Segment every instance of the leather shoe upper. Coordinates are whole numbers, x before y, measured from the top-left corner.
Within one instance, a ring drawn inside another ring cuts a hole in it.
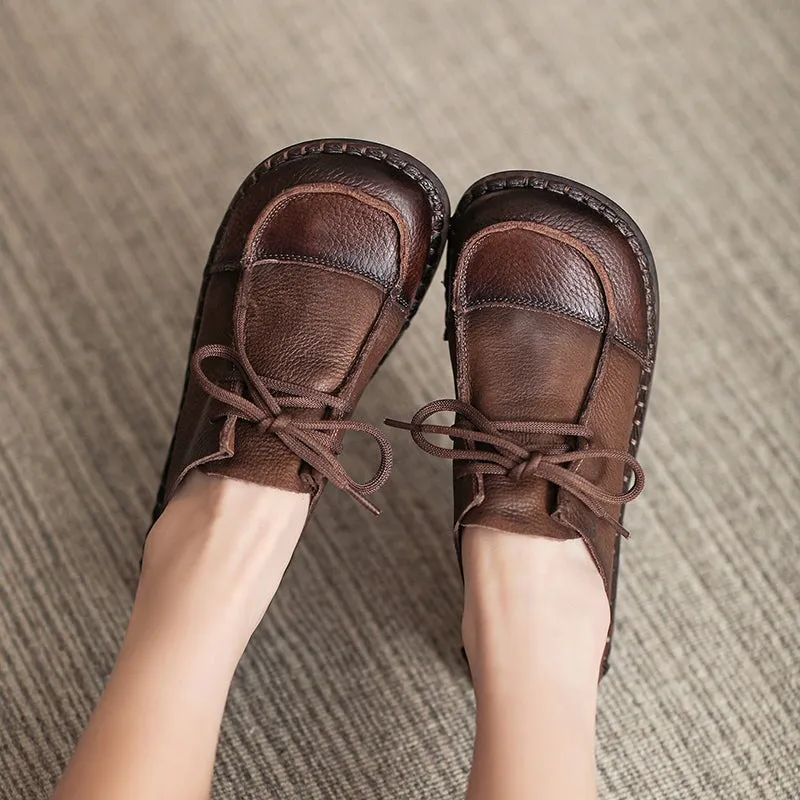
[[[472,525],[557,539],[583,538],[600,573],[613,608],[619,535],[628,535],[621,523],[624,505],[641,493],[645,477],[636,457],[654,362],[658,319],[658,294],[655,268],[644,237],[629,217],[608,199],[582,185],[540,173],[504,173],[481,180],[464,197],[452,223],[448,256],[446,332],[454,368],[456,399],[435,401],[422,408],[409,423],[387,420],[391,425],[409,430],[424,451],[454,461],[455,538],[459,552],[462,532]],[[452,426],[429,424],[428,419],[441,412],[454,412],[457,418]],[[440,447],[427,437],[438,434],[451,437],[453,448]]]
[[[478,185],[453,221],[448,268],[449,294],[447,336],[451,347],[458,399],[478,410],[516,451],[480,440],[462,441],[463,448],[505,453],[507,464],[491,470],[457,464],[454,476],[456,531],[475,525],[560,539],[583,537],[611,596],[618,535],[621,531],[622,507],[641,491],[644,475],[633,457],[638,445],[655,357],[658,307],[656,276],[642,236],[621,210],[597,194],[562,179],[510,173]]]
[[[391,457],[388,443],[377,429],[349,418],[369,379],[409,321],[439,259],[448,212],[446,196],[435,178],[405,154],[367,142],[311,142],[280,152],[256,168],[236,194],[219,229],[204,274],[192,342],[186,385],[155,516],[191,469],[200,468],[206,473],[312,494],[312,505],[329,479],[372,509],[366,497],[386,479]],[[383,459],[375,479],[367,484],[354,483],[336,460],[342,437],[347,430],[364,431],[377,440]]]

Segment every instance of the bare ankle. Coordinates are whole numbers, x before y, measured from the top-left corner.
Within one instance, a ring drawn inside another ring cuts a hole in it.
[[[462,625],[465,647],[474,673],[483,667],[521,664],[528,668],[533,661],[544,669],[560,669],[568,659],[576,671],[598,669],[609,625],[609,606],[602,580],[582,540],[559,541],[519,535],[480,527],[470,527],[464,533],[463,554],[465,582],[465,604]]]
[[[196,471],[189,475],[148,536],[136,600],[141,615],[148,609],[161,618],[166,618],[168,609],[178,627],[187,623],[232,631],[236,642],[244,644],[265,612],[288,566],[306,519],[308,508],[308,496],[223,478],[213,478]]]

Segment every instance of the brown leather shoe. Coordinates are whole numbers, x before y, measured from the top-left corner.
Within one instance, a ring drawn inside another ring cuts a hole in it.
[[[354,140],[325,140],[298,144],[269,157],[249,175],[233,199],[216,236],[203,277],[182,401],[154,512],[154,520],[191,469],[310,495],[312,508],[328,480],[376,512],[366,496],[384,484],[392,463],[389,443],[378,428],[348,419],[367,383],[412,318],[430,282],[443,248],[449,214],[447,192],[432,172],[412,157],[382,145]],[[381,449],[381,465],[373,479],[362,485],[351,479],[336,459],[345,431],[367,432]]]
[[[457,400],[435,401],[419,411],[410,424],[388,422],[410,430],[417,444],[428,452],[454,461],[455,530],[458,550],[464,528],[473,525],[557,539],[583,538],[603,579],[613,612],[615,598],[624,506],[642,491],[645,476],[634,456],[639,445],[655,358],[658,321],[658,287],[653,257],[641,231],[621,208],[595,191],[565,178],[534,172],[506,172],[476,182],[461,201],[451,227],[446,283],[448,299],[446,329],[455,375]],[[441,411],[456,412],[455,427],[424,424],[429,417]],[[437,447],[424,436],[439,433],[453,437],[454,449]],[[601,671],[607,670],[611,631]]]

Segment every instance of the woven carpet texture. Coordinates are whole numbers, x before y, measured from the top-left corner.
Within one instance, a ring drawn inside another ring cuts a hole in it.
[[[536,2],[312,0],[4,0],[0,6],[0,265],[0,799],[45,798],[57,779],[110,672],[131,605],[141,547],[176,411],[200,275],[215,229],[238,183],[258,161],[294,141],[345,135],[385,142],[418,156],[442,176],[454,202],[473,180],[500,169],[528,168],[568,175],[613,197],[637,219],[654,247],[662,287],[662,336],[653,395],[641,453],[649,489],[629,510],[613,667],[601,686],[598,759],[602,798],[800,799],[800,427],[797,400],[800,382],[800,6],[793,0],[637,0]],[[460,582],[450,539],[449,465],[424,456],[402,432],[392,431],[397,470],[379,498],[384,514],[376,520],[330,488],[235,678],[221,737],[213,798],[455,798],[463,793],[469,766],[475,706],[459,653]],[[368,390],[358,417],[377,423],[385,416],[407,418],[421,403],[451,394],[449,362],[442,339],[444,300],[438,279],[413,326]],[[374,454],[356,445],[347,457],[363,475]]]

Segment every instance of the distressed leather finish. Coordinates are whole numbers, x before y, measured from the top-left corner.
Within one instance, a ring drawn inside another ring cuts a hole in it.
[[[494,175],[477,182],[463,198],[451,225],[448,259],[446,332],[455,374],[456,400],[438,400],[421,409],[410,423],[388,422],[411,431],[416,442],[429,453],[454,460],[455,541],[459,551],[464,531],[474,526],[556,539],[582,538],[602,577],[613,613],[619,549],[624,503],[636,498],[643,486],[644,474],[634,456],[639,443],[655,358],[658,317],[658,288],[653,260],[643,235],[624,211],[599,193],[566,179],[540,173],[518,172]],[[456,412],[454,426],[428,425],[427,419],[442,411]],[[426,437],[445,433],[455,441],[452,449],[442,448]]]
[[[345,429],[370,432],[388,452],[388,444],[371,426],[347,422],[364,388],[413,315],[441,255],[449,212],[446,194],[438,180],[423,165],[404,154],[381,145],[342,139],[303,143],[276,154],[257,167],[238,190],[219,229],[203,277],[185,390],[154,514],[155,518],[191,469],[311,495],[312,508],[329,477],[371,508],[363,496],[378,487],[385,477],[365,487],[349,480],[335,461]]]
[[[529,420],[584,424],[594,433],[589,448],[637,452],[655,359],[658,318],[658,294],[655,268],[643,235],[624,212],[600,194],[565,179],[531,173],[509,173],[480,181],[462,202],[451,229],[447,284],[449,291],[447,337],[451,347],[458,398],[471,404],[492,420]],[[464,475],[454,478],[456,536],[472,525],[558,539],[582,537],[598,568],[613,607],[620,535],[615,525],[597,516],[574,494],[532,474],[514,478],[502,475]],[[578,458],[570,469],[608,492],[618,494],[626,487],[621,461]],[[522,443],[534,452],[572,446],[561,437],[522,436]],[[615,330],[608,331],[608,304],[592,260],[605,269],[611,285],[616,316]],[[602,379],[597,382],[604,336],[613,336],[602,364]],[[624,507],[611,505],[606,510],[621,522]]]

